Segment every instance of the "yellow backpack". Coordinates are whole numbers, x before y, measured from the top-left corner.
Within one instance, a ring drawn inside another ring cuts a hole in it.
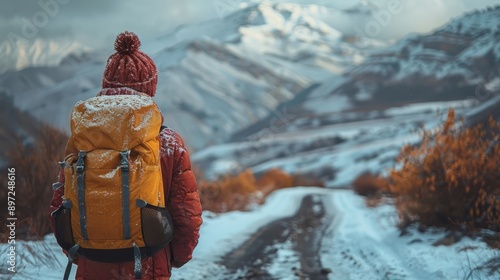
[[[53,213],[56,226],[56,238],[60,246],[68,251],[69,262],[66,273],[68,277],[73,258],[77,255],[97,262],[122,262],[135,260],[135,276],[140,279],[141,258],[152,255],[167,244],[173,236],[172,222],[165,205],[163,184],[161,175],[159,134],[162,121],[161,113],[151,97],[139,95],[117,95],[115,96],[98,96],[76,104],[71,115],[71,135],[66,149],[68,154],[61,164],[65,175],[64,199],[62,207]]]

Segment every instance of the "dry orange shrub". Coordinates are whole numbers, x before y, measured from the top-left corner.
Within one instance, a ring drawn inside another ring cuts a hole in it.
[[[390,171],[390,190],[397,196],[395,201],[403,227],[413,223],[418,223],[425,226],[437,226],[441,227],[473,229],[482,228],[500,230],[500,147],[499,140],[500,124],[490,118],[487,130],[483,125],[478,125],[472,128],[466,128],[455,122],[455,112],[451,109],[444,124],[435,130],[424,130],[422,144],[415,146],[404,146],[397,161],[403,167]]]
[[[369,172],[365,172],[360,175],[353,181],[352,186],[354,191],[360,195],[368,197],[372,197],[380,195],[388,190],[388,185],[387,180],[380,177]]]
[[[279,169],[275,168],[266,172],[256,179],[252,171],[248,169],[236,175],[226,175],[215,181],[209,181],[204,179],[200,172],[197,172],[198,184],[201,202],[204,210],[208,210],[220,213],[235,210],[247,210],[250,205],[257,203],[263,203],[265,197],[274,190],[295,186],[298,177],[291,175]]]
[[[255,178],[251,170],[246,170],[241,173],[236,175],[226,175],[215,181],[209,181],[202,179],[202,176],[197,175],[198,179],[198,187],[200,195],[200,199],[204,210],[209,210],[215,212],[224,212],[232,210],[240,210],[244,209],[246,205],[250,203],[251,196],[257,192],[255,184]]]
[[[277,168],[273,168],[265,173],[257,180],[256,184],[257,188],[265,193],[269,193],[274,190],[278,189],[291,187],[294,186],[294,177]]]

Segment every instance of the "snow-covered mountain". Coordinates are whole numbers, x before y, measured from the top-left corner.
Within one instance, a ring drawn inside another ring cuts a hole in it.
[[[0,42],[0,61],[3,61],[0,65],[0,74],[4,73],[10,70],[17,71],[30,67],[45,66],[55,66],[59,64],[63,58],[70,54],[81,53],[89,49],[74,41],[68,40],[60,40],[56,41],[52,40],[35,39],[31,41],[25,40],[17,40],[11,39]]]
[[[497,83],[500,58],[500,28],[497,21],[500,16],[500,6],[483,11],[477,11],[455,20],[432,34],[419,36],[410,35],[389,48],[385,48],[370,56],[360,65],[348,70],[341,80],[332,79],[316,89],[305,93],[296,100],[287,104],[288,108],[296,114],[310,115],[316,113],[336,114],[340,111],[363,111],[384,108],[416,102],[463,100],[467,98],[472,98],[482,102],[499,91],[494,89]],[[344,105],[340,110],[332,107],[333,100]]]
[[[181,26],[171,33],[160,37],[155,41],[143,41],[143,50],[152,55],[159,69],[159,84],[156,99],[165,116],[166,123],[184,135],[189,145],[199,149],[209,144],[223,142],[233,133],[264,118],[281,103],[290,100],[314,83],[340,75],[349,67],[361,63],[365,55],[384,44],[375,40],[365,40],[361,47],[323,20],[328,14],[342,12],[315,5],[304,6],[295,4],[275,4],[265,2],[242,8],[221,19],[217,18],[201,24]],[[89,54],[73,55],[55,67],[30,68],[0,76],[0,84],[14,99],[16,106],[55,126],[68,128],[68,118],[72,105],[77,101],[95,95],[99,89],[104,64],[107,54],[101,50]]]
[[[279,167],[287,171],[321,178],[330,186],[339,187],[348,185],[359,174],[367,170],[379,173],[392,166],[402,144],[415,143],[419,140],[418,130],[424,123],[427,128],[434,127],[442,121],[448,108],[455,107],[457,114],[468,118],[470,123],[482,121],[492,114],[500,120],[500,89],[498,75],[500,60],[500,27],[497,22],[500,17],[500,6],[482,11],[476,11],[454,21],[431,34],[419,36],[411,35],[390,47],[379,51],[366,58],[365,62],[346,71],[344,75],[314,84],[291,100],[283,103],[271,114],[257,123],[233,135],[232,142],[203,150],[192,157],[211,176],[227,172],[236,171],[251,167],[258,173],[273,167]]]
[[[455,20],[430,35],[422,36],[410,36],[391,47],[371,56],[364,64],[349,71],[346,75],[351,81],[352,90],[364,95],[374,95],[373,99],[397,102],[406,102],[410,100],[451,100],[469,97],[475,94],[475,89],[478,85],[490,83],[493,78],[498,76],[498,68],[500,61],[500,27],[497,22],[500,17],[500,6],[483,11],[477,11]],[[369,99],[363,103],[370,103]],[[405,96],[411,94],[411,98]]]

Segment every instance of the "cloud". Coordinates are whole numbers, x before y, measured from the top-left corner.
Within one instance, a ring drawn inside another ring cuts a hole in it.
[[[481,9],[498,4],[498,0],[368,0],[363,0],[364,7],[371,12],[371,16],[367,17],[354,14],[344,15],[341,14],[330,20],[332,25],[338,27],[341,31],[349,33],[355,33],[362,36],[383,39],[399,39],[410,33],[428,33],[444,25],[452,19],[462,16],[464,13],[476,9]],[[393,3],[397,8],[390,8]]]
[[[461,15],[467,10],[464,5],[463,1],[451,0],[401,0],[402,6],[401,4],[402,10],[400,14],[393,15],[392,20],[385,30],[381,33],[382,37],[386,37],[399,38],[413,32],[420,33],[427,33],[432,31],[432,30],[445,24],[453,17]]]
[[[103,43],[110,38],[114,38],[119,32],[126,30],[134,31],[142,37],[156,37],[181,24],[196,22],[215,17],[216,13],[211,0],[191,0],[187,1],[169,0],[144,0],[140,1],[132,0],[88,0],[84,1],[70,0],[56,0],[18,1],[0,0],[4,2],[0,11],[0,40],[7,38],[8,34],[12,32],[22,36],[27,25],[33,25],[37,28],[36,36],[48,39],[55,39],[63,37],[69,37],[91,47],[102,47]]]

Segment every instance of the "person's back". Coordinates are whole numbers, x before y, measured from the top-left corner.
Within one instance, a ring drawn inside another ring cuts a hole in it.
[[[201,215],[201,206],[197,190],[196,181],[191,169],[189,155],[179,134],[167,127],[162,127],[158,137],[160,145],[159,153],[161,168],[161,175],[163,182],[164,202],[172,218],[174,233],[172,241],[153,255],[142,259],[142,279],[169,279],[172,267],[180,267],[189,261],[192,257],[192,253],[198,242],[199,230],[202,222]],[[155,96],[157,81],[157,71],[154,62],[145,54],[139,51],[140,41],[134,33],[124,32],[118,36],[115,45],[116,53],[110,56],[103,76],[102,89],[97,96],[132,95],[147,96],[151,97]],[[92,261],[81,256],[77,256],[74,261],[78,266],[76,279],[134,279],[134,262],[114,262],[110,260],[103,262]],[[55,190],[50,209],[50,214],[60,208],[63,202],[64,186],[64,172],[60,171],[58,183],[63,186]],[[70,140],[66,148],[65,155],[75,154],[79,152]],[[51,223],[54,231],[54,220],[51,214]]]

